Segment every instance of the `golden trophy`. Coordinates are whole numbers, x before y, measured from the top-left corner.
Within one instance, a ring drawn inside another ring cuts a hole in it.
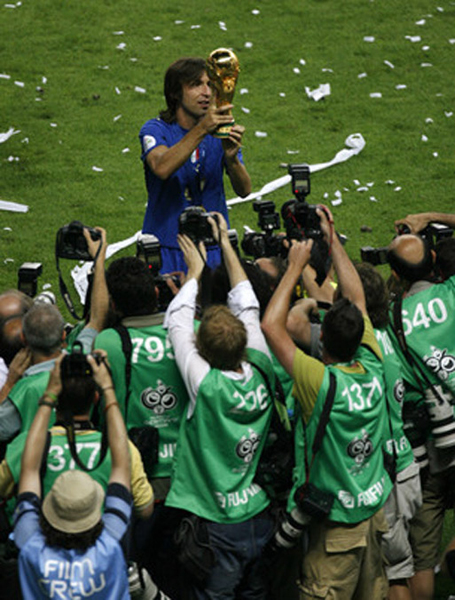
[[[224,48],[220,48],[212,51],[207,60],[207,73],[215,91],[215,99],[217,108],[232,103],[239,71],[240,71],[238,58],[231,50]],[[231,129],[235,122],[233,118],[231,123],[219,126],[213,134],[215,137],[222,138],[228,137]],[[224,114],[233,115],[230,111]]]

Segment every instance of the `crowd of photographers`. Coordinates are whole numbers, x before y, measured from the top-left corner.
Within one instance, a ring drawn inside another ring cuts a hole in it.
[[[350,262],[329,210],[296,199],[282,209],[287,235],[273,234],[278,227],[273,203],[255,203],[261,231],[248,234],[241,247],[255,260],[240,259],[234,238],[221,215],[187,211],[181,220],[179,242],[188,270],[187,275],[159,274],[159,241],[145,237],[138,242],[136,255],[112,260],[106,269],[106,231],[75,226],[61,242],[61,258],[91,258],[94,262],[84,317],[70,332],[50,295],[7,290],[0,294],[0,440],[3,448],[0,469],[1,598],[196,598],[302,599],[311,598],[379,598],[426,600],[433,597],[436,567],[455,580],[455,543],[440,555],[444,513],[455,504],[455,345],[453,336],[455,315],[455,216],[437,213],[413,214],[395,223],[397,235],[386,249],[365,249],[362,256],[375,264],[390,263],[390,279],[386,282],[373,264]],[[205,245],[214,243],[221,249],[222,265],[207,269]],[[64,285],[66,305],[74,310]]]

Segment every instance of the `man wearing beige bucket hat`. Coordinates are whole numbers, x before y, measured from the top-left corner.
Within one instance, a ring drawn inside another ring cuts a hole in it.
[[[15,516],[14,540],[20,550],[19,559],[20,580],[23,596],[37,600],[42,598],[87,597],[94,599],[114,598],[120,600],[129,598],[126,562],[119,543],[125,532],[131,515],[130,466],[127,433],[118,406],[110,375],[103,357],[99,363],[91,356],[87,356],[94,378],[103,391],[109,444],[112,458],[112,468],[106,498],[101,486],[83,471],[66,471],[59,476],[41,506],[40,467],[45,446],[48,424],[60,390],[60,378],[56,375],[62,359],[58,359],[45,393],[39,402],[39,407],[29,433],[23,455],[18,500]]]

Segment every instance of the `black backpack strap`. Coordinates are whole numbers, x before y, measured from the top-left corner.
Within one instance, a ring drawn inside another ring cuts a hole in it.
[[[131,339],[127,328],[123,324],[119,324],[113,328],[119,335],[121,340],[122,346],[122,350],[125,357],[125,386],[126,390],[125,401],[125,423],[127,420],[129,398],[131,392],[130,387],[132,366],[131,368],[132,346]]]
[[[333,372],[329,371],[329,388],[324,403],[321,415],[319,419],[317,428],[313,442],[312,449],[312,455],[311,464],[309,464],[308,457],[308,447],[305,438],[305,446],[304,444],[306,479],[305,484],[309,484],[310,473],[311,467],[314,461],[316,454],[320,450],[327,426],[329,422],[331,410],[332,410],[336,393],[336,378]],[[306,425],[304,428],[304,433],[306,433]]]

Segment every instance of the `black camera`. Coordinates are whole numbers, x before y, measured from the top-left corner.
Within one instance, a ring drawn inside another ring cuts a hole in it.
[[[160,274],[160,270],[162,265],[161,246],[157,237],[152,234],[142,234],[137,238],[136,249],[136,257],[144,261],[148,267],[153,277],[155,286],[158,290],[157,299],[157,303],[159,311],[165,311],[175,295],[174,294],[168,284],[167,280],[171,279],[177,288],[181,288],[181,283],[178,275]]]
[[[91,377],[93,373],[92,369],[83,350],[82,344],[76,340],[73,345],[72,352],[65,355],[61,363],[61,375],[62,381],[66,380],[70,378]],[[98,361],[100,358],[98,354]]]
[[[101,233],[94,229],[84,226],[80,221],[74,221],[58,229],[56,240],[56,256],[60,258],[81,260],[85,261],[89,261],[93,260],[88,251],[88,245],[83,233],[84,228],[88,230],[93,241],[101,240]]]
[[[365,246],[360,249],[361,260],[364,262],[368,262],[374,266],[388,264],[388,248],[386,247],[375,248],[370,246]]]
[[[37,282],[38,278],[42,273],[42,264],[37,262],[26,262],[21,265],[18,271],[18,289],[29,296],[32,297],[36,296],[37,290]]]
[[[179,217],[179,233],[184,234],[191,238],[195,244],[202,242],[206,245],[215,245],[217,243],[213,236],[212,228],[208,220],[211,215],[217,222],[217,215],[206,212],[204,208],[200,206],[190,206],[183,211]]]
[[[313,484],[308,481],[295,490],[294,499],[299,509],[305,514],[318,519],[322,519],[329,516],[333,505],[334,495],[329,492],[326,492],[319,489]]]
[[[280,228],[280,219],[279,214],[275,209],[275,204],[271,201],[257,200],[253,202],[253,208],[258,214],[258,225],[262,230],[261,232],[249,231],[245,233],[241,245],[244,253],[257,259],[262,257],[279,256],[286,257],[288,250],[283,245],[284,235],[280,234],[273,234],[273,231]]]

